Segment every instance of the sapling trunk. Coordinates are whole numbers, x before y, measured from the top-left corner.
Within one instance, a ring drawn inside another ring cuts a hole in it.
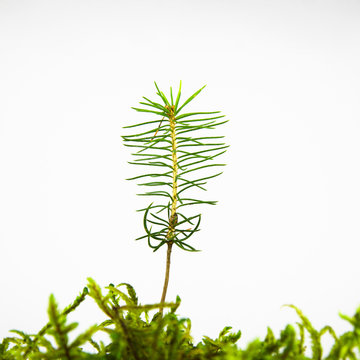
[[[161,298],[160,303],[162,306],[165,302],[165,301],[168,285],[170,272],[171,256],[172,246],[173,244],[170,240],[167,245],[166,267],[165,273],[165,277],[162,294]],[[160,309],[159,311],[162,316],[163,311],[163,307],[160,307]]]
[[[175,228],[178,221],[176,210],[177,202],[177,174],[178,170],[177,157],[176,129],[175,124],[174,106],[170,107],[166,106],[164,107],[170,110],[169,118],[171,133],[172,162],[172,194],[171,215],[169,221],[169,227],[167,237],[167,247],[166,262],[165,277],[162,294],[160,303],[164,305],[168,286],[170,272],[171,258],[171,254],[173,242],[172,241],[175,235]],[[164,308],[160,307],[160,313],[162,314]]]

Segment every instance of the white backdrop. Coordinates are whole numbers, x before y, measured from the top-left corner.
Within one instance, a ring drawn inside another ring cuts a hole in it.
[[[170,86],[176,89],[182,79],[184,98],[205,84],[206,88],[193,104],[194,108],[201,111],[221,110],[230,121],[219,130],[231,146],[223,159],[228,165],[223,175],[209,183],[207,197],[220,201],[215,207],[202,207],[202,231],[190,243],[203,251],[197,254],[174,251],[167,300],[175,300],[177,293],[183,299],[178,314],[192,319],[194,340],[200,341],[202,335],[215,336],[227,324],[243,331],[241,345],[258,336],[263,337],[269,324],[277,334],[288,323],[298,321],[294,311],[280,306],[291,303],[300,307],[317,328],[329,323],[340,333],[350,328],[338,316],[339,311],[352,315],[360,304],[359,274],[360,158],[360,3],[356,1],[184,0],[180,1],[68,0],[0,0],[0,338],[10,335],[7,331],[14,328],[34,333],[47,321],[46,311],[49,294],[54,293],[61,307],[68,305],[86,284],[86,278],[91,275],[102,287],[112,283],[129,282],[134,286],[142,303],[158,303],[161,293],[165,263],[165,248],[154,254],[146,243],[132,240],[143,234],[141,214],[134,211],[147,205],[147,199],[135,195],[139,190],[135,183],[126,181],[135,171],[128,163],[131,153],[121,142],[122,127],[148,117],[132,110],[144,96],[155,98],[154,79],[166,94]],[[80,321],[80,331],[104,318],[89,299],[71,319]]]

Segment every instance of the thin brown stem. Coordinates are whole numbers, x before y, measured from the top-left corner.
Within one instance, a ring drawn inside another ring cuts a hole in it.
[[[166,265],[165,278],[164,282],[162,295],[160,303],[163,304],[165,303],[165,300],[168,286],[170,270],[170,263],[172,247],[173,243],[171,241],[167,243],[167,252]],[[161,306],[160,311],[161,316],[163,313],[163,309]]]

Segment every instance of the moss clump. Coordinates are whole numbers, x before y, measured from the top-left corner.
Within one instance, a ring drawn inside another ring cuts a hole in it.
[[[50,296],[48,310],[49,322],[36,334],[27,334],[18,330],[11,330],[18,336],[4,338],[0,346],[0,360],[64,359],[69,360],[85,359],[134,360],[197,360],[218,359],[228,360],[297,359],[331,360],[340,359],[359,359],[360,341],[360,307],[353,317],[339,315],[353,326],[353,330],[337,336],[331,327],[327,326],[317,331],[299,309],[292,305],[301,320],[297,324],[299,332],[291,325],[287,325],[277,339],[270,327],[264,340],[257,339],[251,342],[242,350],[237,344],[242,332],[231,333],[231,327],[225,327],[216,339],[204,336],[201,342],[195,345],[191,333],[191,320],[186,318],[180,318],[175,313],[180,304],[179,296],[174,303],[141,305],[132,286],[125,283],[115,286],[111,284],[106,287],[106,295],[95,281],[90,278],[87,286],[71,305],[60,311],[53,295]],[[67,315],[72,312],[87,298],[91,297],[107,317],[101,324],[93,326],[70,341],[69,334],[77,327],[78,323],[68,323]],[[324,356],[320,338],[327,331],[334,337],[334,344],[328,355]],[[311,341],[311,357],[305,356],[305,332],[309,333]],[[98,331],[108,334],[108,343],[96,342],[93,338]],[[169,309],[163,316],[159,310],[150,318],[149,313],[164,308]],[[86,351],[82,348],[91,346],[94,351]]]

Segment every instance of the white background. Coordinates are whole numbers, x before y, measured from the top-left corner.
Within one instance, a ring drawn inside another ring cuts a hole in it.
[[[264,337],[268,325],[277,333],[287,324],[298,320],[293,310],[280,306],[290,303],[299,306],[318,329],[327,323],[340,333],[350,328],[338,316],[338,311],[352,315],[360,304],[359,274],[360,157],[360,3],[356,1],[262,1],[208,0],[156,1],[88,0],[38,1],[0,0],[0,337],[9,336],[8,330],[15,328],[34,333],[48,321],[46,312],[49,293],[54,293],[61,307],[68,305],[86,284],[86,277],[91,276],[102,286],[126,281],[134,286],[142,303],[154,303],[160,300],[165,262],[165,248],[154,254],[146,243],[132,240],[142,234],[142,215],[134,211],[147,205],[147,199],[135,195],[139,190],[135,183],[126,181],[134,172],[129,151],[121,142],[122,127],[149,118],[132,110],[144,96],[156,99],[154,79],[165,93],[183,81],[183,99],[205,84],[206,88],[194,103],[194,109],[202,111],[221,110],[230,121],[219,130],[231,147],[222,160],[228,164],[223,175],[209,182],[207,198],[219,200],[219,205],[202,207],[202,230],[190,243],[203,251],[199,253],[186,253],[175,248],[167,300],[175,300],[177,293],[183,299],[178,314],[192,319],[195,340],[200,342],[202,335],[216,336],[226,324],[242,330],[241,347],[257,336]],[[89,299],[70,320],[80,321],[80,330],[105,319]]]

